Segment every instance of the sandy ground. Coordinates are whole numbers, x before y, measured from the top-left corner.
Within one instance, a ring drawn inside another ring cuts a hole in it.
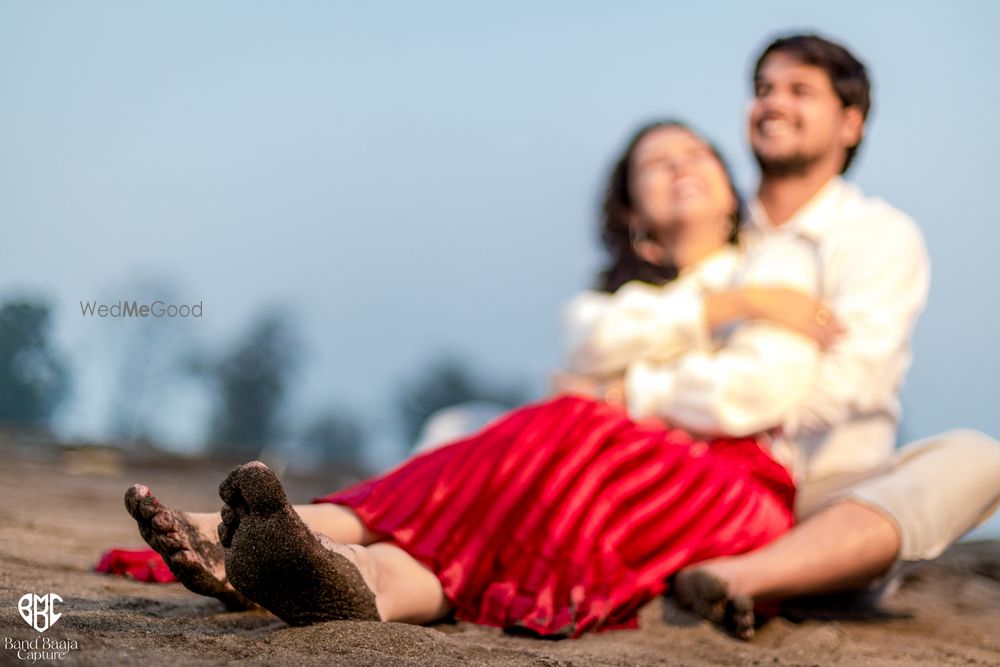
[[[206,665],[245,662],[274,665],[541,665],[1000,665],[1000,541],[962,544],[912,577],[877,610],[839,609],[829,603],[817,610],[800,609],[768,623],[751,644],[733,639],[676,607],[669,599],[657,599],[642,610],[639,630],[592,634],[578,640],[552,641],[506,635],[498,630],[460,622],[421,627],[394,623],[336,622],[294,629],[265,612],[225,613],[220,603],[191,594],[178,584],[152,585],[91,572],[100,552],[110,546],[142,546],[134,526],[122,507],[122,495],[128,483],[144,481],[166,502],[197,509],[215,509],[220,505],[214,490],[227,469],[219,464],[192,465],[169,459],[72,452],[36,443],[27,449],[0,438],[0,635],[17,641],[40,638],[17,614],[17,601],[25,592],[60,594],[64,616],[42,636],[53,640],[74,640],[78,646],[58,662],[72,664]],[[328,480],[287,479],[290,497],[296,503],[332,489]],[[0,664],[25,664],[12,649],[0,648]]]

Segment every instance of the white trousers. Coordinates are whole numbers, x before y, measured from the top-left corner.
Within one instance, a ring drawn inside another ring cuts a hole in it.
[[[908,444],[896,451],[892,459],[883,466],[873,470],[800,483],[796,511],[800,520],[833,503],[849,499],[879,511],[895,525],[902,541],[898,559],[905,562],[918,562],[934,559],[964,534],[987,520],[1000,506],[1000,443],[978,431],[963,429],[948,432]]]

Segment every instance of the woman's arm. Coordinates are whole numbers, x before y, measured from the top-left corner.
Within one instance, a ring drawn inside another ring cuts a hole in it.
[[[844,331],[843,326],[829,307],[822,301],[810,294],[795,289],[780,287],[760,287],[748,286],[705,296],[705,317],[708,328],[715,331],[744,320],[765,320],[787,328],[811,339],[824,349],[829,348]]]
[[[565,318],[567,334],[567,371],[577,375],[600,377],[623,373],[630,363],[640,360],[659,362],[671,361],[688,350],[709,348],[713,334],[745,320],[766,320],[812,339],[823,349],[830,347],[844,331],[834,313],[821,301],[809,294],[793,288],[750,286],[704,294],[687,286],[656,287],[636,282],[625,286],[614,295],[592,292],[580,294],[568,306]]]
[[[615,295],[583,294],[574,299],[568,307],[566,316],[567,340],[567,369],[576,373],[601,377],[623,372],[629,363],[638,359],[651,358],[666,361],[691,348],[707,346],[710,333],[705,329],[701,295],[689,286],[675,285],[660,287],[634,282],[623,286]]]
[[[668,361],[688,350],[710,347],[712,331],[706,327],[704,288],[728,282],[735,267],[735,253],[723,252],[691,273],[663,286],[655,286],[635,281],[628,283],[613,294],[586,292],[576,297],[566,309],[564,321],[567,334],[567,369],[573,373],[603,377],[622,373],[630,363],[639,359]]]
[[[670,363],[660,364],[639,360],[630,365],[625,378],[625,395],[630,415],[634,418],[655,416],[694,432],[716,435],[742,436],[764,431],[781,424],[805,397],[816,369],[819,349],[814,342],[785,328],[765,322],[749,322],[740,326],[722,349],[715,353],[693,351]]]

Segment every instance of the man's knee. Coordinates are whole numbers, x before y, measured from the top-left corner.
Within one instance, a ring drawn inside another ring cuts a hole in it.
[[[896,517],[903,529],[903,543],[901,558],[908,561],[929,560],[936,557],[963,534],[986,520],[1000,505],[1000,442],[976,430],[957,429],[908,445],[902,449],[893,471],[888,475],[859,486],[854,492],[884,506]]]
[[[941,434],[934,439],[940,442],[940,446],[944,448],[963,461],[975,467],[985,478],[996,480],[998,489],[1000,486],[1000,442],[982,432],[972,429],[955,429]]]
[[[997,480],[1000,487],[1000,442],[982,432],[972,429],[964,428],[947,431],[929,438],[907,444],[899,452],[896,466],[907,466],[911,464],[940,466],[940,473],[946,473],[948,468],[959,466],[964,469],[973,469],[979,474],[988,478]]]

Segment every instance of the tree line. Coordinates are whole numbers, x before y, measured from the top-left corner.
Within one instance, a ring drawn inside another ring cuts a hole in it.
[[[134,330],[131,338],[116,345],[118,367],[107,429],[108,439],[120,444],[148,437],[148,407],[143,409],[141,397],[152,389],[166,392],[167,376],[181,376],[207,389],[210,405],[208,427],[203,445],[206,453],[232,457],[252,457],[269,448],[293,448],[319,466],[364,470],[364,452],[371,439],[371,427],[361,414],[336,404],[314,412],[309,418],[292,420],[288,417],[306,359],[297,320],[288,312],[265,308],[244,329],[217,350],[180,348],[165,364],[157,358],[156,338],[165,334],[160,322]],[[0,421],[10,426],[50,429],[60,410],[74,399],[74,379],[69,356],[55,343],[53,306],[42,298],[11,298],[0,304]],[[432,357],[416,374],[400,379],[393,394],[394,419],[404,441],[413,444],[428,416],[444,407],[471,400],[497,402],[511,407],[524,401],[525,393],[521,388],[488,380],[458,357],[437,355]]]

